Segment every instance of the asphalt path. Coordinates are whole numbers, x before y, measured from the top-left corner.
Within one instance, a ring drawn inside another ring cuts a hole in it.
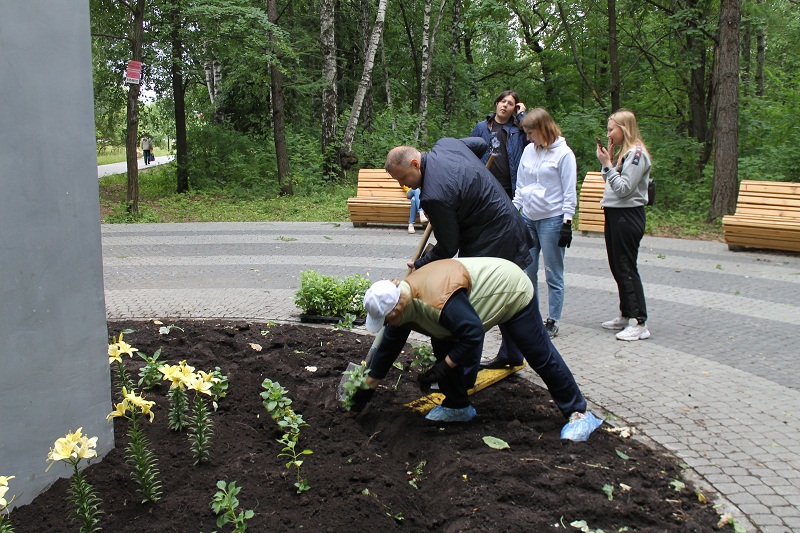
[[[98,165],[98,179],[110,175],[126,173],[127,171],[127,162],[122,162],[104,165]],[[157,156],[154,161],[147,165],[146,165],[141,157],[137,159],[139,169],[146,169],[151,166],[155,166],[167,163],[173,160],[175,156],[173,155],[168,155],[166,156]]]

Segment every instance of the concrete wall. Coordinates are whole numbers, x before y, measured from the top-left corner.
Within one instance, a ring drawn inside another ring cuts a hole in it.
[[[113,447],[113,428],[104,418],[111,411],[95,147],[89,15],[89,1],[83,0],[0,1],[0,475],[13,475],[6,498],[17,495],[16,505],[27,503],[59,477],[69,474],[60,464],[45,472],[47,454],[56,439],[79,427],[90,436],[98,436],[98,454],[102,456]]]

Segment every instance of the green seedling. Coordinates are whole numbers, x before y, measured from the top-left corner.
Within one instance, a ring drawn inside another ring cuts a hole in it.
[[[247,529],[246,521],[252,518],[255,513],[251,510],[247,510],[237,513],[236,510],[239,506],[237,495],[241,491],[241,487],[236,486],[235,480],[228,484],[223,480],[219,480],[216,485],[219,490],[215,493],[210,505],[215,514],[218,515],[217,522],[217,526],[221,527],[229,523],[234,524],[233,533],[244,533]]]
[[[289,410],[292,400],[286,395],[288,390],[282,387],[278,382],[274,382],[269,379],[265,379],[262,383],[262,387],[267,390],[260,394],[264,406],[273,420],[282,419]]]
[[[163,326],[159,327],[159,334],[164,335],[169,335],[173,329],[177,329],[181,331],[181,332],[185,331],[183,329],[174,324],[171,324],[167,326]]]
[[[419,489],[418,485],[424,478],[424,468],[428,462],[425,460],[421,460],[416,466],[413,470],[406,471],[409,478],[409,484],[416,489]]]
[[[347,330],[353,329],[356,316],[351,313],[345,313],[343,318],[339,322],[333,326],[334,329]]]
[[[360,365],[356,366],[350,370],[343,372],[347,379],[343,385],[344,392],[344,396],[342,400],[342,406],[346,411],[350,411],[353,406],[353,397],[357,390],[362,389],[368,389],[369,387],[366,382],[367,373],[366,362],[362,362]]]
[[[420,371],[424,371],[430,368],[437,361],[432,351],[432,348],[428,345],[414,345],[412,348],[412,352],[413,358],[410,364],[412,368],[415,367],[419,367]]]
[[[139,387],[145,390],[150,390],[160,383],[162,375],[159,371],[158,368],[161,364],[159,357],[162,351],[160,347],[152,356],[148,356],[142,352],[139,352],[139,355],[146,364],[140,369],[139,374],[140,378],[138,382]]]

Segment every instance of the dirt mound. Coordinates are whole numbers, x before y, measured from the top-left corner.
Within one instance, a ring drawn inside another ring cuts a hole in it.
[[[235,481],[241,488],[239,510],[254,510],[248,530],[259,532],[294,531],[544,531],[559,528],[578,532],[569,523],[582,520],[591,528],[607,531],[714,531],[718,518],[710,504],[702,504],[689,484],[679,490],[671,483],[682,478],[675,460],[638,442],[598,429],[586,444],[559,440],[559,430],[565,422],[544,390],[515,375],[473,396],[478,418],[470,424],[438,427],[402,406],[420,395],[408,357],[402,356],[403,370],[393,369],[367,409],[356,418],[341,411],[334,392],[347,363],[360,361],[373,338],[326,328],[210,320],[180,323],[167,335],[159,334],[159,326],[150,322],[121,321],[109,323],[109,337],[131,328],[124,340],[150,356],[161,347],[161,359],[173,365],[184,359],[199,370],[211,371],[218,365],[230,381],[229,392],[212,416],[215,426],[211,461],[194,467],[186,434],[167,429],[166,383],[144,394],[157,402],[155,421],[145,429],[159,463],[164,494],[156,504],[142,504],[125,462],[126,422],[115,420],[116,449],[85,471],[103,502],[102,529],[114,532],[193,532],[231,531],[232,525],[218,527],[210,505],[218,480]],[[278,381],[293,399],[292,407],[309,424],[301,430],[300,445],[313,451],[301,466],[311,490],[296,494],[294,471],[287,469],[277,440],[282,435],[262,404],[263,379]],[[66,480],[61,480],[30,504],[14,510],[10,516],[16,532],[59,532],[78,529],[67,521]],[[483,443],[484,435],[506,440],[511,449],[496,450]],[[124,359],[135,377],[143,363],[138,359]]]

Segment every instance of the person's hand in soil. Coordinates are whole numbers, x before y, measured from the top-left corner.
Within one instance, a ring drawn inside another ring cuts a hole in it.
[[[424,373],[419,375],[417,379],[421,390],[426,393],[430,391],[431,385],[445,379],[447,374],[452,368],[448,363],[447,358],[445,358],[434,364],[433,367]]]
[[[359,413],[365,408],[367,404],[372,398],[375,392],[375,390],[371,388],[365,389],[359,389],[353,394],[351,411],[355,413]]]

